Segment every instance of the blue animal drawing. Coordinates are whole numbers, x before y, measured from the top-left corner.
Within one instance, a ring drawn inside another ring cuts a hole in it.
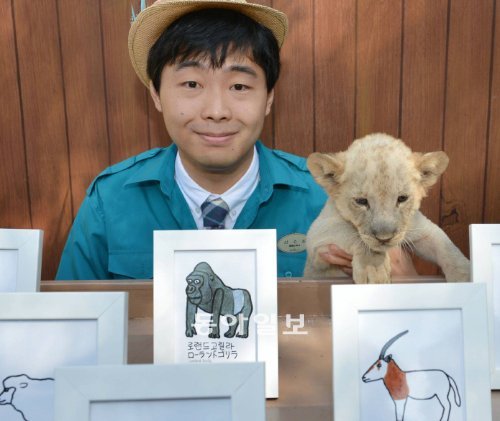
[[[197,334],[195,327],[197,309],[199,308],[207,313],[211,314],[210,331],[209,338],[220,338],[220,316],[226,316],[229,328],[224,334],[225,337],[232,338],[235,336],[241,338],[247,338],[249,333],[249,319],[253,309],[251,295],[246,289],[234,289],[224,284],[207,262],[202,262],[197,264],[192,272],[186,277],[187,285],[185,291],[187,300],[186,309],[186,337],[191,337]]]

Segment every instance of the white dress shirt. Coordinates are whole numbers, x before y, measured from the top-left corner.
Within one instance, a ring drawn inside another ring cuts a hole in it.
[[[259,163],[257,150],[254,145],[253,158],[249,168],[243,176],[228,190],[220,195],[211,193],[200,186],[190,177],[183,165],[179,154],[177,153],[175,164],[175,179],[190,209],[198,229],[204,229],[201,206],[207,199],[212,199],[220,197],[227,203],[229,210],[225,220],[225,228],[230,229],[234,227],[235,223],[245,204],[257,186],[259,179]]]

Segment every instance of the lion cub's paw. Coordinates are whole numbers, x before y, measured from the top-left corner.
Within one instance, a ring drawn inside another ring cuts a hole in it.
[[[391,281],[390,271],[388,271],[382,266],[374,266],[370,265],[363,268],[356,270],[353,269],[353,278],[355,283],[364,283],[377,284],[390,283]]]
[[[445,277],[447,282],[467,282],[471,281],[471,271],[470,264],[468,261],[465,263],[463,263],[454,267],[447,268],[445,272]]]
[[[353,279],[355,283],[361,283],[382,284],[391,282],[391,268],[389,255],[387,253],[382,263],[376,262],[371,263],[363,262],[363,259],[353,259]]]

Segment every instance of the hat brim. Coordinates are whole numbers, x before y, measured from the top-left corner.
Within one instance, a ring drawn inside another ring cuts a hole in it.
[[[133,67],[141,81],[149,88],[150,79],[147,73],[147,62],[150,49],[166,28],[178,18],[188,13],[199,10],[211,8],[220,8],[238,11],[263,25],[271,30],[281,48],[288,30],[288,22],[285,14],[269,7],[256,4],[231,1],[205,0],[207,1],[178,0],[174,1],[157,2],[142,11],[133,23],[129,32],[128,44],[129,52]]]

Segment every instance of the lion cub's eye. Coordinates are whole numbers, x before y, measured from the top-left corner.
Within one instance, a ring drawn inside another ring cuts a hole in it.
[[[399,203],[403,203],[407,201],[408,200],[408,196],[406,195],[400,195],[399,197],[398,195],[397,202]]]
[[[355,203],[361,206],[368,206],[369,203],[367,199],[365,198],[355,198]]]

